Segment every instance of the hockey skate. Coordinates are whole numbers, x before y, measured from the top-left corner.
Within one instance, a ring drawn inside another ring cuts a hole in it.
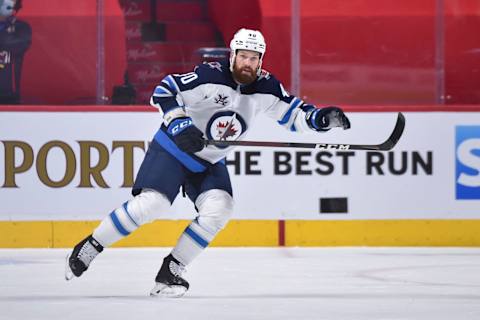
[[[65,270],[65,278],[67,281],[72,279],[74,277],[80,277],[88,268],[90,264],[93,260],[99,253],[103,251],[103,248],[91,235],[86,238],[76,245],[71,253],[67,255],[66,259]]]
[[[150,295],[154,296],[172,298],[182,297],[186,292],[189,288],[189,283],[180,276],[185,271],[185,267],[177,260],[170,254],[166,257],[165,257],[162,265],[155,279],[156,283],[154,288],[151,290]]]

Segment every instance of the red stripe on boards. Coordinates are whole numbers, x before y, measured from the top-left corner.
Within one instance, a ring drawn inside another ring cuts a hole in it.
[[[285,221],[283,220],[279,220],[278,223],[278,245],[282,247],[285,246]]]

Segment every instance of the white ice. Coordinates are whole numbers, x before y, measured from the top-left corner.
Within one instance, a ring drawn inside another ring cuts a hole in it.
[[[67,249],[0,249],[0,319],[44,320],[61,319],[85,320],[128,319],[189,319],[194,320],[211,319],[273,319],[278,320],[291,319],[419,320],[428,319],[480,320],[480,249],[458,248],[209,248],[189,267],[185,277],[192,287],[182,299],[161,299],[148,296],[163,256],[170,251],[166,248],[151,249],[136,248],[132,249],[106,249],[92,264],[89,270],[81,277],[68,282],[64,280],[64,260]]]

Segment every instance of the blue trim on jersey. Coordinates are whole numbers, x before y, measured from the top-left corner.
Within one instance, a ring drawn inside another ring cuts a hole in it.
[[[292,124],[290,128],[290,131],[295,132],[297,131],[295,125],[296,124]]]
[[[115,215],[115,211],[113,211],[110,213],[110,217],[114,225],[118,231],[118,232],[124,236],[126,236],[130,234],[130,232],[123,227],[116,214]]]
[[[205,166],[196,160],[191,157],[188,153],[186,153],[179,149],[177,145],[170,139],[166,133],[159,129],[155,135],[154,140],[168,152],[172,155],[191,171],[194,172],[202,172],[206,170]]]
[[[301,100],[294,98],[290,107],[281,120],[278,121],[279,124],[282,125],[286,124],[289,121],[293,111],[301,102]]]
[[[204,239],[199,235],[192,229],[191,229],[189,225],[185,230],[184,233],[185,233],[193,240],[199,245],[203,248],[206,248],[209,244],[209,242]]]
[[[175,81],[171,75],[169,75],[163,79],[166,80],[169,86],[172,91],[172,93],[176,93],[177,91],[177,86],[175,82]]]
[[[127,215],[135,226],[139,227],[139,225],[138,225],[130,214],[128,210],[127,211],[127,207],[128,201],[124,203],[123,206],[124,209]]]
[[[154,94],[167,95],[173,95],[172,92],[164,87],[160,85],[158,87],[157,85],[154,91]]]

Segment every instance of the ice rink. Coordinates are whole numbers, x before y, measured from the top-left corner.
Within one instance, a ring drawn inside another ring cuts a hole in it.
[[[148,295],[162,258],[170,251],[166,248],[152,249],[106,249],[93,263],[88,271],[80,278],[68,282],[64,281],[64,260],[67,249],[0,249],[0,319],[49,319],[116,319],[239,319],[317,319],[393,320],[448,319],[480,319],[480,249],[454,248],[209,248],[190,266],[185,276],[191,287],[187,295],[179,299],[165,299],[153,298]]]

